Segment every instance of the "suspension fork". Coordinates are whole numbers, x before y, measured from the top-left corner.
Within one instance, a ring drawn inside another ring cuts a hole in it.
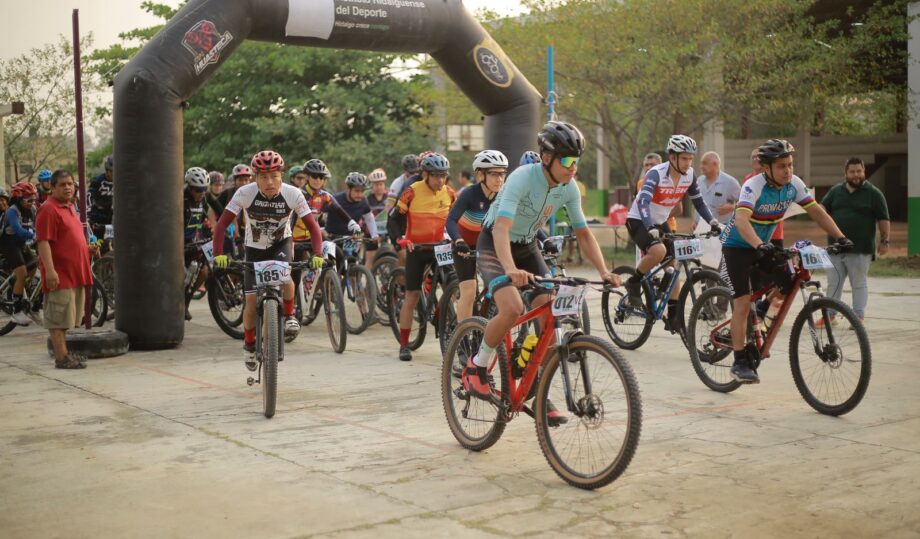
[[[556,342],[556,349],[562,369],[564,390],[567,409],[573,413],[578,413],[573,395],[570,374],[568,358],[569,354],[569,348],[567,338],[559,320],[553,317],[553,326]],[[584,381],[586,384],[586,391],[589,391],[587,373],[582,364]]]

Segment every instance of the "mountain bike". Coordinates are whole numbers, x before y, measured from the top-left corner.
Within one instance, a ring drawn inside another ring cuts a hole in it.
[[[42,313],[44,296],[42,290],[40,273],[36,271],[34,276],[27,278],[23,295],[24,309],[25,314],[39,327],[43,326],[43,317]],[[15,281],[14,275],[3,272],[0,276],[0,336],[10,333],[18,324],[11,319],[15,309],[12,292]],[[105,292],[98,281],[94,280],[90,290],[91,295],[91,324],[95,327],[101,327],[107,320],[108,305]],[[82,326],[82,316],[78,323]]]
[[[577,318],[588,286],[605,283],[570,277],[550,279],[537,278],[534,286],[551,286],[556,290],[553,300],[523,314],[503,340],[488,368],[493,394],[489,401],[473,396],[454,366],[459,363],[464,365],[479,350],[487,321],[477,316],[460,322],[451,339],[442,364],[442,401],[450,431],[463,447],[476,451],[484,450],[498,441],[508,423],[522,411],[534,418],[539,444],[549,465],[563,480],[578,488],[593,489],[609,484],[624,472],[634,455],[640,435],[642,418],[640,393],[633,371],[624,357],[609,343],[595,336],[584,335],[579,328],[566,329],[565,319]],[[545,316],[539,338],[522,370],[519,362],[521,347],[530,337],[528,327]],[[548,418],[549,400],[565,404],[564,408],[571,416],[567,422],[551,427]],[[501,282],[501,277],[493,281],[492,288]],[[525,403],[533,396],[533,408]]]
[[[601,300],[602,319],[608,334],[618,347],[634,351],[646,342],[656,321],[664,320],[666,330],[681,337],[686,345],[685,313],[689,313],[688,302],[691,306],[696,302],[702,291],[723,284],[717,271],[698,267],[694,262],[702,256],[700,238],[708,238],[717,235],[712,233],[695,234],[667,233],[662,236],[673,243],[673,253],[670,249],[663,260],[642,277],[641,282],[644,304],[635,305],[623,289],[608,288],[603,294]],[[668,302],[682,273],[688,276],[681,287],[677,302],[675,320],[670,320],[667,315]],[[635,269],[627,266],[619,266],[613,272],[621,276],[623,281],[635,275]],[[676,259],[677,267],[671,265]]]
[[[415,243],[412,249],[432,250],[434,255],[423,272],[422,293],[415,309],[412,332],[407,346],[412,350],[417,350],[423,343],[426,337],[428,324],[434,325],[436,337],[440,332],[439,322],[440,310],[439,297],[456,278],[453,268],[452,248],[450,242],[436,242],[434,243]],[[400,342],[400,333],[399,318],[401,309],[405,299],[405,268],[396,268],[392,272],[387,290],[390,326],[397,341]],[[400,245],[407,246],[406,240],[400,240]]]
[[[309,267],[301,271],[294,271],[296,285],[295,304],[295,313],[303,327],[309,326],[318,316],[321,309],[325,312],[326,329],[334,352],[340,354],[344,352],[347,339],[347,331],[342,284],[335,265],[336,250],[335,243],[323,241],[323,256],[326,263],[320,271]]]
[[[257,378],[247,377],[247,385],[261,384],[262,389],[263,411],[266,418],[271,418],[275,414],[277,397],[278,364],[284,357],[283,303],[280,286],[291,281],[291,270],[307,267],[310,262],[295,262],[291,263],[273,260],[258,262],[232,261],[229,265],[253,273],[256,287],[256,348],[255,357],[258,364]]]
[[[820,413],[837,416],[848,412],[857,406],[866,393],[871,373],[871,350],[867,332],[862,322],[853,310],[843,302],[823,295],[820,291],[820,283],[812,280],[812,270],[832,267],[826,252],[837,253],[843,249],[833,244],[825,250],[806,241],[798,241],[797,246],[777,252],[777,258],[785,263],[792,282],[791,287],[774,320],[762,321],[754,305],[757,300],[766,297],[775,286],[770,283],[750,295],[752,306],[748,325],[747,350],[755,369],[766,359],[797,294],[801,294],[804,304],[795,319],[791,329],[789,349],[790,366],[795,385],[805,401]],[[732,310],[732,296],[729,288],[717,287],[703,292],[691,310],[687,332],[691,363],[700,380],[713,391],[728,392],[736,390],[742,384],[732,378],[729,373],[733,360],[730,326]],[[818,319],[830,320],[830,311],[835,311],[850,323],[853,331],[834,329],[830,323],[821,328],[815,326]],[[815,290],[806,294],[806,288]]]
[[[346,327],[348,333],[355,334],[362,334],[374,320],[378,293],[375,278],[369,269],[361,263],[363,256],[364,241],[360,235],[335,238],[331,241],[337,245],[337,256],[342,255],[340,259],[342,263],[337,265],[337,270],[343,285]]]
[[[195,253],[185,273],[185,295],[187,302],[194,297],[197,290],[193,290],[193,285],[197,281],[199,273],[203,267],[209,268],[209,274],[205,284],[210,312],[219,328],[234,339],[243,339],[244,333],[242,327],[243,312],[245,301],[243,272],[241,268],[232,266],[224,269],[219,269],[213,266],[213,240],[200,240],[188,244],[187,249],[194,249]]]
[[[375,254],[370,268],[375,280],[377,287],[377,308],[380,314],[376,318],[379,323],[386,326],[390,325],[388,313],[389,313],[387,289],[388,291],[389,280],[393,270],[398,266],[398,254],[391,248],[385,248],[390,245],[384,242],[386,236],[385,232],[380,234],[381,242]]]

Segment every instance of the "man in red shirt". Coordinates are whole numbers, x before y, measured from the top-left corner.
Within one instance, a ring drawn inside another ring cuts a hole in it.
[[[74,192],[74,180],[67,170],[57,170],[51,176],[51,197],[41,206],[36,219],[36,233],[43,290],[45,294],[43,309],[44,326],[49,330],[54,351],[56,369],[81,369],[86,367],[83,358],[68,353],[66,342],[66,331],[79,324],[84,308],[84,287],[92,285],[93,280],[89,258],[91,248],[87,244],[82,225],[71,202]]]

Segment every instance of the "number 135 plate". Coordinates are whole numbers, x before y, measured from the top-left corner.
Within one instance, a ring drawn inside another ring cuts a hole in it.
[[[581,306],[587,292],[587,286],[571,286],[561,285],[552,304],[552,315],[557,316],[576,315],[580,314]]]

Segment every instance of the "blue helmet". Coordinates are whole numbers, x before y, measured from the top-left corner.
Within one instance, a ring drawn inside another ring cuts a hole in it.
[[[526,151],[521,156],[519,165],[523,165],[540,163],[540,157],[538,153],[534,151]]]
[[[437,153],[433,153],[429,155],[422,161],[421,166],[422,170],[429,172],[448,172],[450,168],[450,163],[446,157]]]
[[[47,169],[42,169],[38,174],[38,181],[42,182],[46,182],[51,180],[52,175],[52,171]]]

